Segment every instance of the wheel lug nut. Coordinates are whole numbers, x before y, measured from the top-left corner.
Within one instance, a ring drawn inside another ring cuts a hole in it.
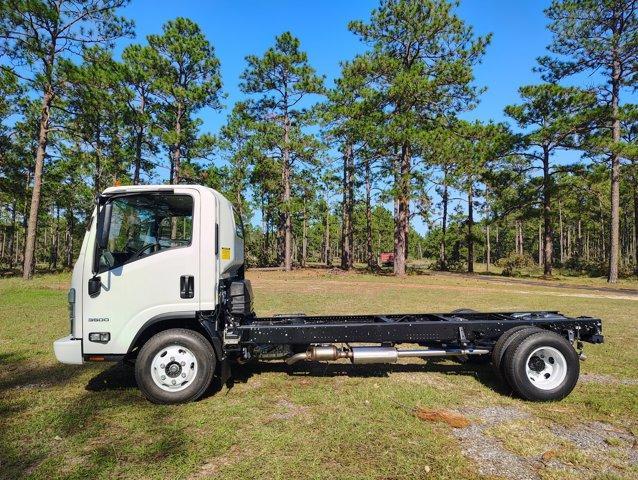
[[[172,380],[172,384],[175,385],[176,384],[176,380]]]
[[[186,377],[186,373],[182,373],[182,377],[185,378]]]
[[[165,380],[166,378],[165,374],[164,376],[163,374],[161,377],[162,380]]]
[[[185,361],[181,361],[180,365],[181,363],[181,366],[185,366],[186,362],[185,364]]]
[[[165,364],[161,364],[160,367],[160,368],[164,369],[165,368]]]
[[[171,361],[175,361],[175,358],[173,357],[170,358]]]

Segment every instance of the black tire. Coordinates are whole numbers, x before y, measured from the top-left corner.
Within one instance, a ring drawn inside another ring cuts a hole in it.
[[[169,329],[156,334],[147,341],[140,351],[135,364],[135,375],[138,386],[144,396],[151,402],[161,404],[171,404],[184,403],[196,400],[203,395],[211,383],[216,367],[216,357],[211,344],[204,336],[197,332],[186,329]],[[152,362],[157,354],[171,346],[184,347],[195,357],[197,368],[196,372],[188,385],[180,391],[169,391],[160,387],[154,380]]]
[[[551,331],[541,331],[530,335],[517,337],[506,351],[503,361],[503,368],[506,379],[516,393],[524,399],[534,401],[554,401],[563,399],[572,391],[576,384],[579,376],[579,361],[578,354],[570,343],[563,337]],[[527,373],[528,359],[530,368],[534,371],[532,364],[534,361],[539,370],[549,365],[553,369],[552,374],[546,373],[545,380],[541,377],[539,381],[549,381],[555,373],[555,379],[560,381],[554,386],[546,384],[546,389],[541,388]],[[553,349],[545,351],[557,351],[564,357],[554,359],[552,355],[546,355],[544,360],[535,355],[530,358],[532,354],[540,348]],[[559,373],[564,367],[564,376]]]
[[[495,344],[491,356],[492,364],[496,373],[501,379],[505,380],[501,366],[503,358],[507,349],[518,336],[525,335],[521,332],[526,332],[527,335],[537,332],[542,331],[540,328],[527,325],[520,325],[512,328],[504,332],[499,338]]]

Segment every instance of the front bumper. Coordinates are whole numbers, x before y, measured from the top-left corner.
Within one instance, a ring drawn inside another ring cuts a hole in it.
[[[69,335],[70,336],[63,337],[53,342],[55,355],[58,361],[65,364],[77,364],[75,365],[83,364],[82,349],[82,339],[76,339]]]

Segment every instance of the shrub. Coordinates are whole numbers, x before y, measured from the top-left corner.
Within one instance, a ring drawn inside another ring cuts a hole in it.
[[[462,261],[455,261],[449,258],[444,268],[440,259],[437,260],[428,265],[428,269],[435,271],[463,272],[466,271],[466,263]]]
[[[562,265],[562,268],[566,271],[562,273],[577,275],[586,275],[590,277],[604,277],[608,275],[609,266],[607,262],[595,261],[588,261],[577,257],[573,257],[566,260]],[[619,265],[619,277],[630,277],[635,274],[635,267],[632,262]]]
[[[522,270],[534,266],[534,262],[529,255],[512,253],[500,259],[496,263],[498,267],[503,267],[502,276],[518,276],[522,274]]]

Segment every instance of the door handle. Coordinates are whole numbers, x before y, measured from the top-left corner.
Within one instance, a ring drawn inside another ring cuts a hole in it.
[[[180,298],[194,298],[194,276],[182,275],[180,278]]]

